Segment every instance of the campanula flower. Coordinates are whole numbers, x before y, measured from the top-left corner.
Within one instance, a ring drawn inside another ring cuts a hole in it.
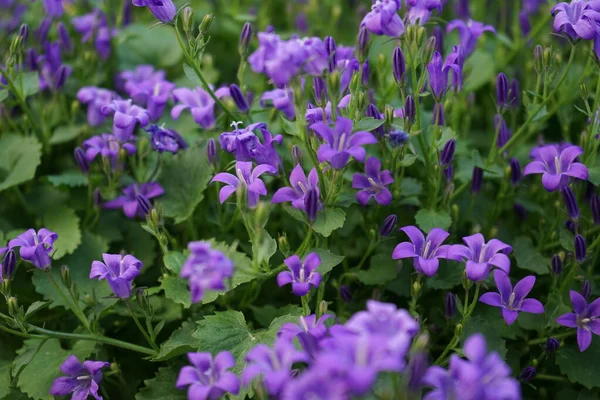
[[[102,107],[101,112],[107,116],[113,114],[113,134],[120,142],[128,142],[133,136],[134,131],[138,125],[144,128],[149,122],[149,116],[147,110],[141,107],[132,104],[132,100],[113,100],[112,102]]]
[[[87,121],[90,126],[99,126],[103,124],[106,118],[106,115],[102,113],[102,107],[109,104],[114,100],[119,99],[118,94],[110,90],[91,86],[89,87],[82,87],[77,94],[77,98],[79,102],[88,106],[87,115]]]
[[[366,151],[362,146],[366,144],[374,144],[378,141],[371,133],[363,131],[352,133],[353,125],[351,120],[340,116],[336,121],[335,125],[333,129],[324,122],[313,123],[310,127],[326,142],[319,147],[317,154],[320,162],[329,161],[332,167],[336,169],[342,169],[346,164],[351,156],[361,162],[365,159]]]
[[[44,54],[37,60],[41,62],[39,74],[40,78],[40,86],[41,90],[50,89],[57,91],[63,87],[66,80],[72,73],[72,68],[63,64],[61,52],[61,47],[59,42],[47,42],[44,47]]]
[[[394,259],[412,258],[414,266],[418,273],[431,277],[436,273],[439,266],[439,258],[445,259],[451,246],[442,244],[449,235],[449,233],[439,228],[432,229],[425,238],[422,232],[416,226],[407,226],[400,229],[409,237],[410,242],[404,242],[397,245],[393,252],[392,257]]]
[[[551,12],[554,17],[553,27],[555,32],[564,32],[574,39],[581,38],[587,40],[593,39],[597,34],[597,27],[600,22],[600,13],[592,8],[591,2],[584,0],[573,0],[569,3],[565,2],[558,3],[552,8]]]
[[[75,31],[82,35],[81,42],[84,43],[94,39],[94,45],[97,52],[101,59],[106,60],[110,56],[111,46],[111,38],[117,34],[117,29],[108,27],[107,23],[106,16],[100,9],[95,9],[93,12],[76,17],[71,20]]]
[[[294,208],[306,211],[306,201],[307,195],[310,190],[315,189],[319,194],[318,177],[317,171],[315,167],[309,172],[308,179],[299,163],[292,171],[289,178],[291,187],[286,187],[278,189],[273,196],[272,203],[280,203],[290,201]]]
[[[53,245],[58,238],[58,234],[47,229],[43,228],[36,232],[34,229],[30,229],[19,235],[14,239],[10,240],[7,248],[12,249],[18,247],[22,259],[32,264],[39,269],[44,270],[50,266],[52,262],[50,255],[54,250]]]
[[[361,26],[365,26],[369,31],[376,35],[383,35],[393,37],[399,37],[404,33],[405,29],[403,22],[397,12],[399,7],[399,2],[394,0],[376,0],[372,6],[370,12],[366,14],[361,23]]]
[[[177,12],[177,9],[174,4],[172,0],[132,0],[133,5],[139,7],[148,7],[154,16],[160,21],[164,23],[168,23],[172,22]]]
[[[454,76],[462,76],[462,69],[458,64],[452,63],[444,63],[441,55],[439,52],[435,52],[430,62],[427,66],[430,90],[438,103],[448,89],[448,71],[452,69]]]
[[[123,195],[111,201],[104,203],[104,208],[111,209],[117,209],[122,208],[126,216],[132,219],[136,217],[144,218],[145,217],[139,208],[137,197],[138,195],[142,195],[149,199],[155,198],[164,194],[164,190],[157,182],[149,182],[140,184],[134,183],[123,189]]]
[[[173,94],[175,101],[180,102],[171,111],[171,115],[173,119],[178,119],[182,111],[189,108],[195,122],[203,128],[205,129],[209,129],[213,127],[215,123],[214,109],[215,101],[204,89],[198,87],[194,89],[178,88],[173,90]]]
[[[272,165],[264,164],[259,165],[252,169],[252,162],[237,161],[235,167],[236,175],[224,172],[216,174],[210,182],[221,182],[227,184],[220,190],[219,199],[222,205],[238,188],[244,188],[247,193],[247,203],[249,208],[253,208],[257,205],[260,195],[267,195],[267,189],[264,183],[260,178],[261,174],[268,173],[274,174],[277,170]]]
[[[592,333],[600,336],[600,298],[595,300],[589,304],[582,295],[575,291],[570,290],[570,297],[574,312],[564,314],[555,321],[559,324],[571,328],[577,328],[577,340],[579,348],[581,352],[585,351],[590,345],[592,340]]]
[[[324,108],[320,107],[315,107],[309,103],[305,114],[305,118],[308,123],[312,125],[317,122],[325,121],[329,124],[333,123],[331,118],[332,114],[332,106],[330,101],[328,101]],[[351,99],[351,95],[349,94],[340,99],[336,109],[336,115],[341,115],[340,110],[347,108],[350,103]]]
[[[484,336],[478,333],[471,336],[464,342],[463,351],[467,359],[461,359],[456,353],[451,356],[448,371],[436,365],[429,368],[423,380],[424,384],[434,389],[424,396],[422,400],[447,400],[451,399],[472,400],[491,400],[495,399],[512,400],[521,400],[520,386],[517,380],[512,377],[510,368],[497,352],[487,352],[487,346]]]
[[[503,271],[497,270],[494,273],[494,279],[499,293],[488,292],[482,295],[478,301],[488,305],[501,308],[503,317],[507,324],[510,325],[516,321],[519,312],[524,312],[536,314],[540,314],[544,313],[544,308],[541,302],[535,299],[526,298],[536,281],[535,276],[528,276],[519,281],[513,288],[507,273]]]
[[[118,86],[122,88],[130,97],[137,101],[139,100],[138,95],[145,93],[145,90],[141,89],[140,84],[147,82],[152,85],[166,80],[166,74],[164,70],[156,70],[153,65],[145,64],[136,66],[134,69],[121,71],[118,76]]]
[[[175,154],[180,150],[188,149],[188,146],[184,139],[176,131],[155,125],[152,125],[146,130],[150,136],[151,140],[150,140],[153,148],[160,153],[165,152],[169,152]]]
[[[278,332],[278,336],[287,337],[285,338],[291,339],[297,336],[301,333],[309,334],[318,339],[323,338],[327,333],[327,327],[324,322],[333,317],[329,314],[322,315],[319,319],[315,314],[307,316],[300,316],[298,320],[299,324],[291,323],[285,323]]]
[[[221,398],[227,393],[238,394],[240,385],[238,377],[233,372],[227,371],[235,366],[235,360],[232,354],[228,351],[222,351],[214,357],[208,352],[187,353],[187,357],[192,366],[185,366],[180,370],[176,385],[178,389],[188,388],[187,394],[189,399],[196,400],[216,400]]]
[[[448,23],[446,28],[447,32],[457,29],[460,37],[460,44],[464,52],[467,57],[472,54],[476,46],[478,38],[485,32],[490,32],[495,33],[495,28],[477,21],[469,20],[467,22],[460,20],[455,20]]]
[[[91,162],[99,155],[109,161],[112,169],[114,170],[121,169],[123,166],[118,164],[120,150],[124,149],[128,155],[133,155],[136,151],[136,146],[132,143],[129,142],[121,143],[114,135],[108,134],[104,134],[95,136],[83,141],[83,147],[85,151],[85,156],[87,161]]]
[[[257,35],[259,44],[258,48],[248,57],[248,61],[252,70],[257,73],[263,73],[269,77],[277,87],[282,88],[289,83],[292,78],[299,72],[303,64],[311,57],[298,39],[282,40],[276,33],[259,32]],[[325,57],[324,61],[327,66],[327,58]],[[316,58],[323,58],[318,56]]]
[[[309,362],[308,357],[304,352],[298,351],[291,341],[280,336],[275,342],[272,348],[264,344],[260,344],[251,349],[246,356],[247,365],[244,370],[242,376],[242,385],[247,386],[259,376],[268,394],[274,398],[278,397],[286,385],[292,378],[292,364],[300,362]]]
[[[441,14],[442,8],[442,4],[441,0],[407,0],[406,2],[409,9],[407,16],[408,22],[412,25],[418,24],[422,26],[428,21],[431,15],[433,10],[438,10]]]
[[[322,370],[318,369],[309,369],[303,373],[297,378],[291,381],[285,388],[282,396],[282,400],[304,400],[308,399],[321,400],[346,400],[350,398],[348,394],[344,383],[339,379],[328,374],[324,374]]]
[[[44,8],[46,15],[53,18],[57,17],[61,17],[64,13],[63,0],[44,0],[43,2]]]
[[[91,279],[107,280],[114,294],[121,299],[128,299],[131,295],[133,279],[138,276],[143,265],[141,261],[131,255],[111,254],[104,253],[102,256],[104,262],[98,261],[93,261],[89,277]]]
[[[264,92],[260,99],[260,105],[264,107],[269,103],[266,102],[271,102],[273,106],[278,110],[284,113],[284,114],[288,119],[293,120],[295,117],[295,110],[293,100],[293,92],[288,88],[283,89],[277,89],[269,91]]]
[[[578,146],[568,146],[559,152],[554,144],[539,148],[539,161],[533,161],[526,166],[522,175],[537,174],[542,174],[542,184],[547,191],[554,191],[568,184],[570,177],[584,180],[588,180],[588,168],[583,164],[575,161],[577,157],[584,153]]]
[[[172,92],[175,88],[175,84],[164,80],[159,82],[145,81],[139,84],[132,96],[135,101],[146,107],[151,121],[157,121],[163,116],[167,102],[171,97]]]
[[[466,274],[469,279],[475,281],[480,281],[486,279],[492,268],[497,268],[502,270],[507,275],[510,271],[510,260],[507,255],[512,251],[512,247],[495,238],[486,243],[483,234],[478,233],[462,238],[466,245],[454,245],[449,248],[447,255],[449,259],[460,261],[466,261]]]
[[[274,145],[281,145],[284,137],[280,134],[273,136],[264,123],[256,123],[248,125],[246,128],[239,128],[240,122],[235,122],[231,124],[235,129],[231,132],[223,132],[219,137],[219,142],[223,150],[235,155],[237,161],[248,161],[253,160],[260,164],[269,164],[276,168],[281,162]],[[256,130],[260,131],[263,137],[263,142],[262,144],[254,132]]]
[[[305,296],[310,290],[310,286],[317,288],[321,281],[321,274],[315,271],[321,263],[321,259],[317,253],[310,253],[305,258],[303,262],[298,255],[293,255],[284,260],[285,265],[289,268],[289,271],[283,271],[278,274],[277,279],[279,287],[292,283],[292,292],[297,296]]]
[[[110,363],[101,361],[94,361],[88,360],[81,363],[75,355],[71,355],[60,365],[60,371],[67,376],[63,376],[55,379],[49,393],[54,396],[66,396],[72,394],[72,399],[87,399],[90,395],[97,400],[102,400],[102,396],[98,394],[100,384],[102,380],[102,374],[101,370],[110,366]]]
[[[381,171],[381,163],[376,157],[370,157],[366,160],[365,167],[365,174],[353,174],[352,188],[357,189],[361,189],[356,195],[356,199],[361,205],[366,206],[372,196],[374,197],[377,203],[381,205],[389,205],[392,199],[392,193],[385,187],[395,182],[389,169]]]

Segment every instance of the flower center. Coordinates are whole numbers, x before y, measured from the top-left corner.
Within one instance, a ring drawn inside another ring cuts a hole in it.
[[[355,353],[356,360],[356,364],[359,366],[366,366],[368,361],[368,344],[367,340],[369,340],[364,336],[359,338],[356,350],[356,355]]]
[[[561,174],[562,172],[561,163],[559,158],[558,156],[554,158],[554,162],[555,166],[556,174]]]
[[[423,258],[428,258],[428,254],[431,246],[431,241],[427,241],[423,252]]]
[[[237,132],[239,129],[239,125],[243,124],[243,121],[235,121],[230,124],[230,126],[235,128],[233,129]]]
[[[514,292],[512,292],[509,298],[507,309],[512,310],[514,303],[513,305],[516,296]]]
[[[308,190],[307,189],[305,185],[304,186],[303,182],[299,181],[297,183],[298,187],[300,187],[300,188],[302,192],[302,193],[306,194]]]
[[[484,244],[481,249],[479,257],[479,263],[483,263],[484,262],[484,258],[485,254],[486,244]]]
[[[304,329],[305,332],[307,332],[309,331],[309,327],[308,327],[306,322],[303,316],[299,316],[301,317],[299,319],[303,329]]]
[[[242,173],[241,169],[237,168],[236,170],[236,174],[238,178],[241,182],[242,184],[247,186],[248,184],[248,183],[245,178],[243,173]]]
[[[344,132],[340,137],[339,139],[338,148],[337,150],[341,152],[342,151],[344,150],[346,142],[346,135]]]

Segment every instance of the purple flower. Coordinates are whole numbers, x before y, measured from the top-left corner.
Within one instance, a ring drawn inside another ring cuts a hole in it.
[[[457,29],[459,33],[460,40],[460,44],[463,49],[465,56],[471,55],[475,49],[479,37],[485,32],[490,32],[495,33],[494,27],[475,21],[469,19],[467,22],[460,20],[451,21],[446,28],[447,32]]]
[[[501,308],[503,317],[508,325],[514,323],[518,316],[518,312],[524,312],[536,314],[540,314],[544,313],[544,308],[541,302],[535,299],[525,298],[531,290],[536,280],[535,276],[528,276],[519,281],[513,288],[507,273],[503,271],[497,270],[494,273],[494,279],[499,293],[488,292],[482,295],[478,301],[488,305]]]
[[[175,101],[182,103],[176,105],[171,111],[171,115],[173,119],[178,119],[182,111],[189,108],[195,122],[205,129],[209,129],[213,127],[215,123],[214,109],[215,101],[206,91],[199,87],[195,89],[179,88],[173,90],[173,94]]]
[[[286,387],[281,398],[283,400],[304,400],[308,399],[315,400],[349,400],[344,383],[338,379],[329,375],[318,369],[309,369],[296,379],[292,380]]]
[[[299,317],[299,324],[290,323],[286,323],[279,329],[278,335],[286,338],[291,339],[302,333],[309,334],[317,339],[323,338],[327,332],[327,327],[325,324],[325,320],[332,318],[332,315],[326,314],[317,319],[316,314],[311,314],[313,315]]]
[[[134,99],[144,105],[147,109],[151,121],[157,121],[163,116],[167,102],[171,98],[171,94],[175,87],[173,83],[166,81],[153,82],[149,81],[145,81],[140,83],[137,89],[135,96],[131,95]]]
[[[287,118],[291,120],[295,119],[295,110],[293,100],[293,95],[292,91],[288,88],[284,89],[277,89],[269,91],[264,92],[260,99],[261,106],[266,107],[267,101],[271,101],[274,107],[278,110],[284,113]]]
[[[239,187],[245,188],[247,192],[247,202],[249,208],[253,208],[257,205],[260,195],[267,195],[267,189],[263,181],[259,178],[263,173],[267,172],[272,174],[276,172],[276,168],[267,164],[261,164],[252,169],[252,162],[236,161],[236,175],[223,172],[214,176],[211,182],[221,182],[227,184],[220,190],[219,199],[222,205]]]
[[[172,22],[177,12],[177,10],[172,0],[132,0],[133,5],[139,7],[148,7],[150,10],[158,20],[164,23],[168,23]]]
[[[214,359],[211,354],[206,352],[188,353],[188,359],[192,366],[186,366],[181,369],[176,384],[177,389],[182,389],[188,386],[188,399],[199,400],[216,400],[222,398],[225,393],[238,394],[240,385],[238,377],[232,372],[227,370],[235,366],[235,360],[232,354],[228,351],[221,351]]]
[[[487,353],[485,338],[480,334],[474,334],[465,341],[463,351],[468,360],[462,359],[454,353],[450,359],[449,371],[437,366],[431,366],[423,379],[424,384],[435,388],[424,396],[422,400],[443,400],[448,399],[477,400],[484,399],[521,400],[520,384],[512,377],[510,368],[504,361],[497,352]]]
[[[366,14],[361,23],[361,26],[365,26],[369,31],[376,35],[383,35],[393,37],[399,37],[404,33],[405,27],[400,17],[397,13],[399,6],[399,1],[393,0],[377,0],[372,6],[370,12]]]
[[[232,277],[234,270],[234,264],[226,255],[217,250],[212,250],[210,242],[197,241],[188,244],[188,248],[191,253],[183,265],[181,272],[181,277],[188,279],[191,292],[191,299],[193,303],[201,302],[204,293],[207,289],[217,291],[226,289],[224,280]]]
[[[356,199],[361,205],[366,206],[372,196],[374,197],[377,203],[381,205],[389,205],[392,199],[392,194],[386,187],[394,182],[391,172],[388,170],[381,171],[381,163],[376,157],[370,157],[366,160],[365,167],[366,174],[354,174],[353,177],[352,187],[355,189],[361,189],[356,195]]]
[[[110,55],[111,47],[111,38],[117,35],[117,29],[110,29],[107,25],[106,17],[104,13],[98,9],[96,9],[92,12],[72,19],[72,23],[76,31],[82,35],[81,43],[85,43],[94,37],[94,45],[97,52],[101,59],[107,60]]]
[[[328,124],[332,123],[331,117],[332,115],[332,106],[330,101],[328,101],[324,108],[320,107],[314,107],[309,102],[305,115],[305,119],[309,124],[313,124],[317,122],[326,120]],[[340,110],[347,108],[350,103],[351,99],[351,95],[349,94],[341,98],[337,106],[336,111],[336,115],[340,116]]]
[[[157,125],[152,125],[146,130],[151,138],[152,147],[160,153],[165,152],[169,152],[175,154],[180,150],[188,149],[188,146],[184,139],[175,131],[170,129],[166,129],[162,127],[158,127]]]
[[[510,271],[510,260],[507,255],[512,251],[512,247],[496,239],[492,239],[487,244],[482,234],[478,233],[470,236],[462,237],[467,246],[461,245],[454,245],[449,248],[447,258],[458,261],[466,261],[466,274],[469,279],[475,281],[480,281],[486,279],[493,267],[499,268],[507,275]]]
[[[242,385],[246,386],[252,382],[256,377],[261,376],[261,380],[270,396],[277,398],[291,378],[291,368],[294,363],[301,362],[308,362],[308,356],[302,352],[297,350],[292,342],[286,338],[280,337],[275,342],[272,348],[263,344],[259,344],[249,351],[246,358],[247,365],[242,374]]]
[[[447,253],[451,246],[447,245],[442,245],[443,241],[449,236],[449,233],[439,228],[435,228],[430,231],[425,239],[422,232],[416,226],[407,226],[400,229],[407,234],[411,242],[404,242],[397,245],[393,252],[392,257],[394,259],[412,258],[414,266],[418,273],[431,277],[436,273],[439,266],[439,258],[447,258]]]
[[[563,2],[557,4],[552,8],[551,13],[555,17],[553,27],[555,32],[564,32],[574,39],[581,38],[587,40],[593,39],[596,35],[597,27],[600,22],[600,13],[593,9],[591,2],[584,0],[573,0],[569,3]]]
[[[110,134],[102,134],[90,138],[83,142],[83,147],[85,151],[86,160],[91,162],[99,155],[109,161],[113,170],[121,169],[123,166],[118,164],[119,158],[119,153],[121,149],[124,149],[128,155],[133,155],[136,151],[136,146],[132,143],[120,143],[115,136]]]
[[[440,53],[436,51],[427,67],[430,88],[437,102],[439,102],[446,92],[448,88],[448,71],[452,69],[453,75],[453,86],[459,87],[461,83],[462,69],[460,65],[456,64],[454,59],[448,56],[446,62],[444,62]]]
[[[102,107],[101,112],[106,116],[114,114],[113,121],[113,134],[119,141],[124,142],[129,141],[133,136],[134,131],[138,123],[141,127],[145,127],[149,122],[149,116],[147,111],[143,108],[132,104],[132,100],[113,100],[112,102]]]
[[[600,298],[595,300],[589,305],[582,295],[575,291],[570,290],[570,296],[571,302],[575,313],[567,313],[559,317],[556,321],[559,324],[571,328],[577,328],[577,340],[579,348],[581,352],[585,351],[590,345],[592,340],[592,333],[600,336]]]
[[[30,229],[21,234],[14,239],[10,240],[7,248],[12,249],[18,247],[22,259],[32,264],[39,269],[44,270],[50,266],[52,262],[50,255],[54,250],[53,245],[58,238],[57,234],[42,227],[37,233],[34,229]]]
[[[276,33],[259,32],[257,35],[259,43],[259,47],[247,58],[251,68],[254,72],[266,74],[273,82],[277,87],[281,88],[288,84],[292,77],[299,72],[301,67],[312,55],[307,53],[307,48],[312,44],[309,43],[306,49],[299,39],[282,40]],[[326,51],[324,60],[321,54],[316,54],[315,61],[306,65],[315,68],[319,61],[324,62],[325,69],[327,66],[327,58]],[[324,46],[321,50],[325,51]]]
[[[319,122],[315,123],[310,126],[326,143],[322,144],[318,150],[318,156],[319,162],[329,161],[332,167],[336,169],[342,169],[346,164],[351,156],[361,162],[364,160],[366,153],[365,149],[361,146],[367,144],[374,144],[378,141],[371,133],[363,131],[352,133],[353,128],[352,120],[341,117],[336,120],[335,125],[333,129],[323,122]]]
[[[303,262],[298,255],[293,255],[285,259],[284,262],[290,271],[283,271],[278,274],[277,279],[279,287],[292,283],[292,292],[297,296],[305,296],[310,290],[310,286],[317,288],[321,281],[321,274],[316,271],[321,263],[321,259],[317,253],[310,253],[305,258]]]
[[[542,184],[547,191],[554,191],[569,183],[569,177],[585,180],[588,180],[588,168],[583,164],[575,161],[576,158],[584,152],[577,146],[569,146],[565,148],[559,153],[556,146],[552,145],[548,145],[539,149],[539,161],[533,161],[527,165],[524,170],[523,175],[542,173]]]
[[[428,21],[431,15],[433,10],[437,10],[441,13],[442,9],[442,5],[441,0],[407,0],[406,3],[410,8],[408,13],[407,18],[410,24],[413,25],[417,24],[422,26]]]
[[[110,363],[101,361],[84,361],[82,364],[75,355],[71,355],[60,365],[60,371],[67,376],[63,376],[55,379],[49,393],[54,396],[66,396],[73,393],[72,399],[86,399],[91,396],[98,400],[102,400],[102,396],[98,395],[99,385],[102,380],[102,374],[101,370],[110,366]]]
[[[118,86],[120,87],[133,98],[137,101],[137,96],[146,92],[139,86],[144,82],[148,82],[152,84],[158,83],[165,80],[167,74],[162,70],[156,70],[153,65],[144,64],[142,65],[138,65],[135,69],[122,71],[118,76]]]
[[[93,261],[89,277],[91,279],[97,278],[100,280],[107,280],[114,294],[121,299],[127,299],[131,296],[132,284],[133,280],[138,276],[143,265],[141,261],[131,255],[111,254],[104,253],[102,257],[104,262],[97,261]]]
[[[275,144],[281,145],[284,137],[280,134],[273,136],[264,123],[255,123],[241,129],[238,128],[240,122],[235,122],[231,124],[236,128],[231,132],[223,132],[219,137],[219,141],[222,149],[235,155],[237,161],[247,161],[254,160],[259,164],[269,164],[276,168],[282,163],[275,149]],[[259,130],[263,137],[264,144],[260,142],[259,138],[254,133],[255,130]]]
[[[44,0],[43,3],[46,15],[52,18],[56,17],[60,17],[63,15],[64,11],[63,4],[62,5],[63,0]]]
[[[297,164],[292,171],[289,179],[291,187],[286,187],[278,189],[273,196],[272,203],[280,203],[290,201],[293,207],[297,209],[306,211],[306,203],[307,195],[310,190],[315,189],[319,194],[318,177],[316,168],[313,168],[310,172],[307,178],[300,164]]]
[[[115,92],[105,89],[89,86],[91,87],[84,87],[79,90],[77,94],[77,98],[80,103],[88,105],[87,118],[88,124],[92,126],[99,126],[103,124],[107,116],[101,112],[103,106],[110,104],[114,100],[119,99],[119,96]]]
[[[140,184],[134,183],[123,189],[123,195],[111,201],[109,201],[104,204],[104,208],[111,209],[115,209],[122,208],[125,215],[129,218],[133,218],[137,217],[144,218],[145,216],[142,211],[138,206],[137,196],[142,195],[147,199],[151,199],[164,194],[164,190],[157,182],[151,182]]]

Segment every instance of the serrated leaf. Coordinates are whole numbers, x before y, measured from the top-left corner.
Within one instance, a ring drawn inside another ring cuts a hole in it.
[[[325,237],[329,237],[332,232],[340,228],[344,225],[346,214],[342,209],[335,208],[323,210],[319,213],[314,223],[313,227],[314,231],[320,234]]]
[[[504,340],[494,324],[490,323],[484,318],[480,316],[472,316],[467,322],[463,328],[463,332],[461,342],[464,345],[465,340],[475,333],[479,333],[483,334],[486,340],[487,348],[488,352],[495,351],[503,358],[505,357],[507,352],[505,340]]]
[[[34,137],[25,137],[12,134],[3,134],[0,138],[0,191],[1,191],[28,181],[34,177],[37,167],[41,161],[41,145]]]
[[[382,120],[376,119],[372,117],[367,117],[362,119],[361,119],[358,123],[354,125],[353,130],[354,132],[361,131],[367,131],[369,132],[374,130],[380,127],[386,121]]]
[[[165,194],[159,198],[164,208],[165,216],[174,218],[176,223],[181,223],[191,216],[197,206],[202,200],[204,196],[204,192],[211,178],[211,170],[207,161],[207,156],[204,148],[196,147],[191,147],[166,161],[159,178],[159,182],[165,190]]]
[[[377,254],[372,257],[370,261],[370,266],[368,270],[359,270],[357,273],[358,280],[367,285],[383,285],[393,280],[397,275],[397,265],[395,260],[393,260],[389,254]]]
[[[50,138],[49,143],[52,145],[64,143],[69,142],[73,140],[79,136],[82,132],[83,126],[77,126],[69,125],[67,126],[61,126],[56,128]]]
[[[430,232],[434,228],[440,228],[447,231],[452,223],[452,220],[450,216],[447,212],[431,210],[422,209],[417,212],[415,216],[416,224],[426,233]]]
[[[167,276],[160,279],[160,287],[164,292],[166,297],[172,300],[176,303],[181,304],[186,308],[189,308],[191,305],[191,294],[186,280],[178,276]]]
[[[60,186],[77,187],[86,186],[88,183],[88,178],[79,171],[68,171],[70,172],[65,172],[59,175],[51,175],[47,176],[48,180],[52,185],[57,187]]]
[[[302,316],[302,310],[299,306],[293,305],[287,305],[283,307],[275,307],[271,305],[266,305],[262,307],[253,307],[253,315],[256,320],[260,325],[264,327],[268,327],[272,322],[272,321],[278,317],[287,315],[298,316]]]
[[[36,301],[29,306],[25,314],[25,318],[29,317],[40,310],[44,309],[50,305],[50,301]]]
[[[79,219],[74,210],[65,206],[60,206],[44,216],[44,226],[51,231],[58,233],[58,238],[54,245],[55,252],[53,254],[53,258],[58,259],[62,258],[65,254],[72,254],[81,242],[81,232],[79,226]]]
[[[589,389],[600,387],[600,380],[597,379],[600,374],[600,364],[597,362],[600,357],[600,340],[593,340],[590,346],[583,352],[580,351],[574,338],[567,345],[559,350],[556,355],[556,361],[562,373],[568,376],[569,380],[580,384]]]
[[[170,338],[161,344],[159,353],[152,359],[155,361],[164,361],[192,351],[196,351],[200,345],[200,341],[192,335],[197,328],[196,323],[185,321],[187,322],[183,322],[182,326],[171,334]]]
[[[2,399],[9,395],[11,390],[10,388],[11,378],[11,372],[12,362],[8,360],[0,360],[0,399]]]
[[[307,254],[313,252],[317,253],[321,259],[321,263],[317,269],[317,271],[323,275],[327,273],[342,262],[344,258],[344,256],[334,254],[327,250],[323,249],[312,249],[307,252]]]
[[[170,251],[162,258],[166,268],[175,273],[179,274],[183,265],[185,261],[185,257],[182,252]]]
[[[135,397],[136,400],[186,400],[187,398],[186,390],[180,390],[175,387],[180,368],[173,366],[159,368],[155,378],[144,381],[145,387],[138,392]]]
[[[531,238],[522,236],[515,239],[513,243],[513,252],[516,259],[518,267],[524,269],[534,272],[539,275],[548,274],[549,272],[549,261],[543,256],[540,253],[533,245]]]
[[[422,190],[422,183],[416,179],[411,177],[406,177],[402,179],[400,187],[402,197],[408,197],[417,196],[421,194]]]

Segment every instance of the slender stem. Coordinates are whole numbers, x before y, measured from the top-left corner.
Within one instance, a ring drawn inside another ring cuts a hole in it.
[[[541,344],[546,343],[549,338],[560,339],[572,336],[576,334],[575,330],[567,332],[561,334],[549,336],[545,338],[540,338],[528,341],[527,344],[530,345]]]
[[[304,315],[307,316],[311,314],[311,312],[307,297],[307,295],[303,295],[305,296],[301,296],[301,301],[303,312]]]
[[[543,374],[536,374],[535,379],[546,380],[550,381],[563,382],[568,382],[570,381],[566,378],[559,376]]]
[[[92,330],[87,319],[87,318],[79,308],[76,302],[72,304],[58,284],[51,273],[51,269],[47,269],[47,275],[54,286],[69,308],[75,315],[87,330],[91,332]]]
[[[450,201],[454,200],[457,196],[461,194],[468,186],[470,182],[470,181],[467,180],[456,190],[453,192],[450,198]]]
[[[147,341],[156,352],[160,349],[158,347],[150,337],[131,308],[130,302],[126,299],[125,303],[128,310],[138,328]]]

